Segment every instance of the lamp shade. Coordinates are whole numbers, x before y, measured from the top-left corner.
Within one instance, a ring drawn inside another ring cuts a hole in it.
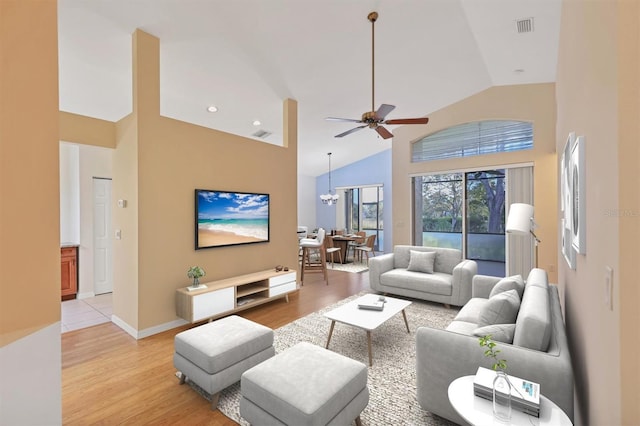
[[[510,205],[509,213],[505,229],[507,233],[522,234],[528,234],[532,231],[534,208],[532,205],[521,203],[515,203]]]

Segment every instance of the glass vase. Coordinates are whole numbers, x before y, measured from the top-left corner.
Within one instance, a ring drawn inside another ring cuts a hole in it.
[[[493,382],[493,409],[494,417],[501,422],[509,423],[511,417],[511,386],[507,375],[504,371],[498,370]]]
[[[200,282],[199,284],[199,278],[197,277],[193,277],[193,282],[192,286],[195,287],[199,286]]]

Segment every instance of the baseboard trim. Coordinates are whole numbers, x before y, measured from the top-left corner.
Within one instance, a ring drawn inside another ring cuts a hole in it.
[[[139,339],[143,338],[169,330],[178,327],[188,324],[188,321],[182,319],[178,319],[167,323],[162,324],[142,330],[138,332]]]
[[[78,293],[76,298],[79,299],[83,299],[90,298],[95,296],[94,292],[84,292],[82,293]]]
[[[178,327],[188,324],[188,321],[181,319],[176,320],[141,330],[137,330],[121,319],[115,315],[112,315],[111,320],[113,323],[122,329],[137,340],[172,329]]]

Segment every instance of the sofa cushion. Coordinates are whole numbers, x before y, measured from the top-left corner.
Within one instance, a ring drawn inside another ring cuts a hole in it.
[[[380,284],[386,286],[412,290],[422,292],[450,296],[452,291],[452,276],[447,274],[438,273],[428,274],[409,271],[405,269],[394,269],[380,275]]]
[[[472,333],[475,336],[482,337],[486,335],[491,335],[491,338],[495,341],[512,344],[514,336],[516,324],[498,324],[488,325],[483,327],[475,328]]]
[[[524,281],[521,275],[516,275],[512,276],[503,278],[495,284],[490,293],[489,298],[497,294],[505,291],[514,289],[517,290],[519,298],[522,299],[523,294],[525,285],[524,286]]]
[[[551,333],[551,318],[549,302],[549,290],[539,285],[530,285],[528,280],[516,322],[516,329],[513,344],[530,349],[546,352],[549,345]]]
[[[499,293],[495,296],[491,297],[482,309],[479,315],[478,322],[478,326],[481,327],[494,324],[502,324],[515,323],[519,308],[520,308],[520,299],[516,290],[515,289]]]
[[[462,260],[462,253],[459,249],[443,248],[439,248],[436,250],[437,254],[434,267],[435,271],[449,274],[453,274],[454,269]]]
[[[464,321],[460,321],[454,320],[447,326],[446,330],[452,332],[469,336],[473,335],[473,331],[477,328],[477,324],[469,322]]]
[[[423,252],[412,250],[410,250],[410,259],[407,271],[420,272],[431,274],[434,272],[434,265],[436,257],[436,252]]]
[[[396,245],[394,248],[394,268],[407,268],[410,261],[410,251],[431,252],[437,253],[434,265],[434,271],[450,274],[453,274],[453,269],[463,260],[461,250],[448,248],[430,247],[403,245]]]
[[[485,305],[488,303],[489,299],[483,298],[472,298],[464,305],[455,317],[454,321],[462,321],[471,323],[476,324],[476,329],[478,323],[480,314]]]
[[[535,286],[547,289],[549,288],[549,285],[547,273],[544,269],[534,268],[530,272],[527,278],[526,283],[526,287],[531,286]]]
[[[422,250],[421,248],[417,247],[398,245],[394,246],[394,268],[401,268],[405,269],[408,267],[410,259],[410,250],[423,251],[434,251],[432,250]]]

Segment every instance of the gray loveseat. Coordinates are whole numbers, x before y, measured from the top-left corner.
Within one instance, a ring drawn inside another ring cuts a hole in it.
[[[532,269],[525,283],[515,278],[515,284],[508,284],[509,280],[479,275],[475,276],[473,282],[473,297],[461,310],[446,330],[423,327],[417,328],[416,337],[417,399],[423,409],[460,424],[465,422],[455,411],[448,400],[448,386],[455,379],[462,376],[475,374],[479,365],[491,369],[492,362],[483,355],[484,349],[479,346],[478,337],[485,334],[493,334],[503,340],[513,339],[512,343],[496,342],[501,352],[499,357],[507,360],[508,374],[541,383],[541,393],[558,405],[573,422],[573,373],[557,287],[549,284],[546,271],[539,269]],[[517,298],[516,294],[523,293],[519,305],[514,313],[515,325],[486,325],[480,331],[478,326],[485,324],[487,312],[486,306],[497,297],[504,299]]]
[[[473,276],[477,274],[477,265],[475,261],[462,259],[462,252],[456,249],[403,245],[396,245],[393,253],[376,256],[369,260],[369,275],[370,287],[377,292],[393,294],[458,306],[464,305],[471,297],[471,285]],[[412,260],[412,252],[432,253],[432,259],[419,259],[415,255]]]

